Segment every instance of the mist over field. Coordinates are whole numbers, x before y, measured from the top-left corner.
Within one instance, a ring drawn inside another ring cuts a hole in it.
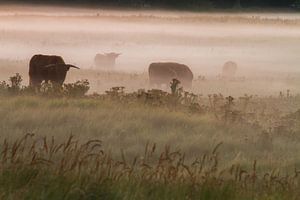
[[[261,88],[264,83],[249,89],[249,93],[268,94],[276,94],[280,90],[290,89],[294,92],[299,92],[300,88],[286,83],[285,78],[293,80],[298,79],[300,72],[299,63],[300,41],[300,17],[296,14],[280,13],[276,14],[266,13],[201,13],[149,10],[143,11],[123,10],[87,9],[48,6],[0,6],[0,58],[3,62],[0,66],[2,80],[17,72],[21,73],[26,84],[28,82],[28,61],[35,54],[54,54],[63,56],[66,62],[81,67],[81,71],[71,71],[67,77],[67,82],[85,78],[90,79],[92,91],[102,92],[109,87],[122,85],[130,89],[139,89],[135,86],[147,88],[148,84],[147,70],[150,63],[168,61],[183,63],[189,66],[193,72],[195,79],[200,75],[214,79],[221,74],[222,67],[225,62],[231,60],[238,64],[237,76],[242,77],[267,80],[281,79],[281,81],[273,82],[264,91],[260,91],[252,88]],[[116,61],[115,72],[141,74],[142,83],[122,82],[106,80],[102,84],[100,78],[95,76],[95,72],[88,73],[83,70],[98,70],[94,65],[94,55],[106,52],[112,52],[123,53]],[[238,96],[245,92],[238,92],[233,86],[222,89],[222,84],[202,88],[194,86],[193,91],[206,94],[210,93],[235,91]],[[254,83],[247,83],[248,87]],[[245,87],[241,84],[237,87]]]
[[[67,62],[75,64],[86,70],[93,67],[93,59],[96,53],[107,52],[119,52],[123,54],[117,61],[117,70],[132,72],[145,72],[151,61],[173,61],[187,63],[196,74],[211,75],[217,75],[225,61],[232,60],[239,64],[239,74],[245,76],[248,71],[257,72],[263,71],[292,73],[300,72],[299,63],[300,41],[300,16],[295,14],[257,14],[253,13],[245,14],[220,14],[161,11],[133,11],[67,8],[53,7],[24,7],[2,6],[0,12],[0,59],[21,60],[29,60],[32,55],[37,53],[62,55]],[[278,19],[279,23],[271,20]]]

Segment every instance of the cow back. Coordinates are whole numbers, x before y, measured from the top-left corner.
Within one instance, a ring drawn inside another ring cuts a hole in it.
[[[172,80],[174,78],[178,79],[180,81],[185,85],[191,85],[191,83],[193,79],[193,74],[189,67],[185,65],[177,63],[168,62],[166,63],[154,63],[150,64],[148,71],[149,75],[150,84],[154,84],[152,83],[159,84],[166,83],[166,84]]]
[[[44,66],[51,64],[66,64],[61,56],[51,55],[44,55],[38,54],[40,55],[34,55],[31,59],[29,65],[29,75],[33,75],[40,72]]]

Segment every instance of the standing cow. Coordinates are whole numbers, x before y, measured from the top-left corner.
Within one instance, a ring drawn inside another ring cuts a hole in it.
[[[237,69],[237,65],[236,63],[232,61],[230,61],[226,62],[223,66],[222,71],[222,77],[226,79],[230,78],[229,79],[234,77],[236,73]]]
[[[112,52],[111,53],[97,54],[96,55],[94,59],[94,63],[97,68],[102,69],[113,69],[115,66],[117,57],[121,55],[122,54]]]
[[[71,67],[79,69],[78,67],[68,64],[66,64],[61,56],[51,55],[34,55],[31,59],[29,65],[29,73],[30,83],[29,81],[30,86],[40,86],[44,80],[47,84],[49,80],[50,81],[55,84],[62,85],[65,80],[67,72],[70,68]]]
[[[184,87],[191,88],[192,84],[193,76],[193,74],[189,67],[183,64],[176,63],[170,62],[167,62],[163,63],[154,63],[150,64],[148,71],[149,73],[149,77],[150,85],[155,85],[169,84],[171,80],[175,78],[176,79],[180,81]]]

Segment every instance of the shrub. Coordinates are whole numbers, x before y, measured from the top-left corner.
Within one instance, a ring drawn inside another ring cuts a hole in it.
[[[0,94],[6,94],[8,90],[9,86],[5,81],[1,81],[0,84]]]
[[[178,94],[181,89],[182,91],[182,88],[179,88],[179,86],[181,82],[178,80],[174,78],[175,79],[172,79],[171,83],[170,81],[170,86],[171,92],[173,95],[177,95]]]
[[[75,83],[64,84],[63,87],[63,91],[65,95],[72,97],[80,97],[85,95],[88,91],[90,87],[89,85],[89,81],[86,79],[82,80],[80,80],[75,82]]]
[[[41,86],[37,92],[41,94],[41,95],[48,96],[62,96],[63,94],[62,88],[58,85],[50,83],[46,83],[44,81],[41,85]]]
[[[21,90],[21,84],[23,79],[22,78],[20,74],[18,73],[15,74],[15,75],[9,78],[10,84],[9,88],[8,86],[8,91],[12,93],[19,93]]]

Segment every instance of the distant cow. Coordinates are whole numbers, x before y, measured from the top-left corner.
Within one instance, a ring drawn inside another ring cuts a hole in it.
[[[232,61],[230,61],[226,62],[223,66],[222,71],[222,77],[225,78],[233,78],[235,76],[237,69],[237,65],[236,63]]]
[[[47,84],[49,80],[53,83],[57,84],[62,85],[65,80],[67,72],[69,69],[71,67],[79,69],[78,67],[69,64],[65,64],[65,63],[62,57],[54,55],[34,55],[31,59],[29,65],[29,73],[30,83],[29,81],[30,86],[40,86],[40,85],[44,80]]]
[[[95,66],[100,69],[113,69],[115,67],[116,59],[121,54],[112,52],[111,53],[97,54],[96,55],[94,59]]]
[[[184,87],[188,87],[189,88],[192,86],[193,74],[191,70],[190,70],[188,66],[182,64],[169,62],[165,62],[167,63],[154,63],[150,64],[148,71],[149,73],[149,77],[150,85],[153,85],[158,84],[156,85],[166,84],[168,85],[172,79],[176,79],[180,81]]]

